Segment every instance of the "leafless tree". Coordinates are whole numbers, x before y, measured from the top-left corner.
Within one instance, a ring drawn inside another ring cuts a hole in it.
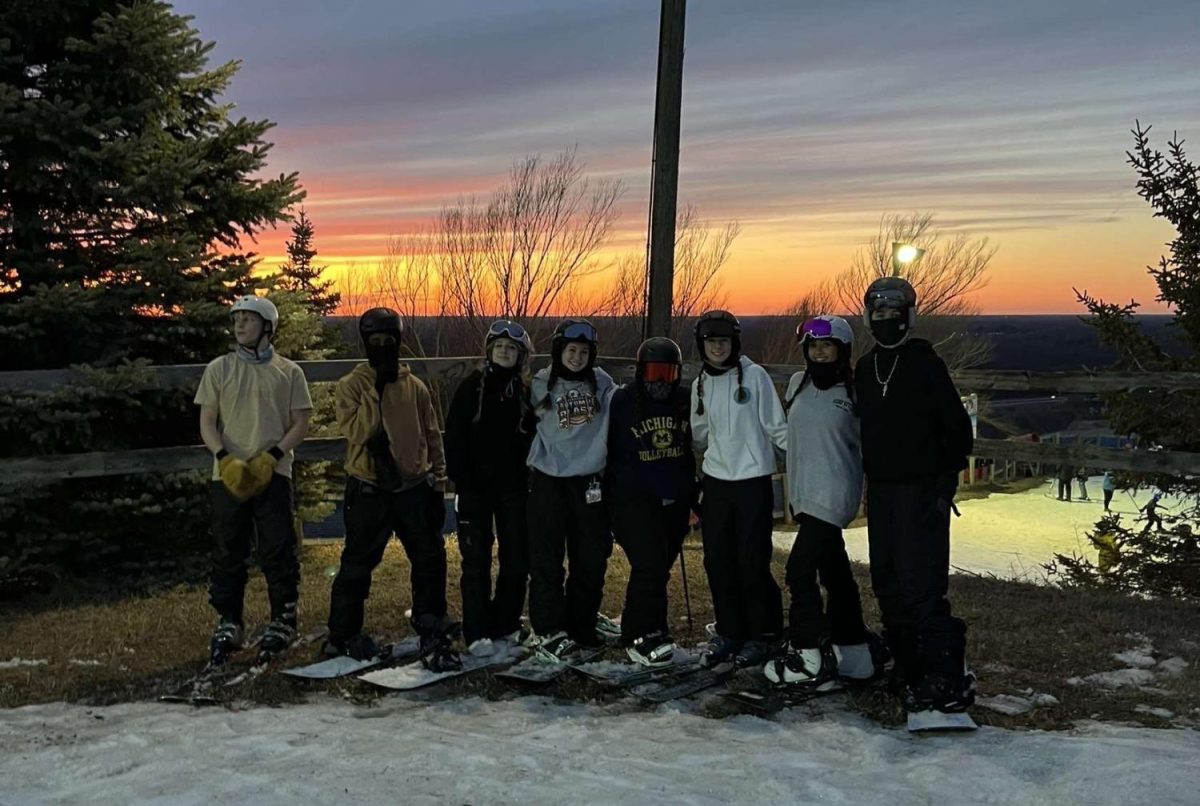
[[[507,180],[485,204],[470,198],[444,208],[434,225],[431,245],[447,304],[447,314],[460,315],[481,338],[490,320],[501,316],[519,319],[535,329],[561,309],[579,280],[605,268],[597,255],[611,234],[616,215],[615,205],[624,190],[619,180],[590,180],[586,176],[573,148],[545,162],[535,154],[515,163]]]
[[[780,314],[791,319],[791,333],[784,333],[782,321],[768,339],[770,355],[765,360],[774,360],[775,353],[784,354],[783,345],[790,337],[793,346],[796,320],[819,313],[845,314],[856,330],[856,355],[870,347],[870,341],[860,324],[863,292],[875,278],[892,275],[892,242],[908,243],[925,250],[924,255],[904,275],[916,290],[919,302],[919,335],[933,342],[951,369],[962,369],[983,364],[989,355],[987,340],[968,334],[965,319],[980,313],[972,295],[987,285],[989,265],[997,250],[986,238],[972,239],[965,234],[947,235],[936,228],[933,214],[913,213],[908,215],[889,214],[882,217],[877,235],[855,254],[847,268],[831,277]],[[795,356],[794,345],[789,351]]]
[[[741,232],[737,222],[718,224],[700,219],[695,206],[689,205],[678,213],[676,226],[671,335],[687,353],[690,341],[686,334],[695,318],[704,311],[724,306],[726,298],[720,273],[731,256],[733,243]],[[644,255],[622,256],[613,272],[611,282],[603,287],[598,310],[612,319],[605,335],[605,353],[631,356],[640,342],[645,308],[647,273]]]

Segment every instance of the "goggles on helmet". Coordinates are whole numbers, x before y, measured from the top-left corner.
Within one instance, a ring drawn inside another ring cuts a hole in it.
[[[583,340],[594,343],[598,341],[598,335],[596,329],[588,323],[584,322],[576,322],[568,325],[561,332],[561,337],[567,340]]]
[[[681,376],[681,369],[679,365],[673,363],[657,362],[648,362],[641,365],[641,379],[647,383],[658,382],[675,383],[679,381]]]

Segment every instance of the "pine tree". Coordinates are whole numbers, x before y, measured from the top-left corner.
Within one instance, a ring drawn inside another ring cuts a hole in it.
[[[293,239],[285,243],[289,260],[279,267],[280,287],[287,290],[306,292],[312,309],[319,314],[325,316],[332,315],[340,303],[341,295],[333,291],[334,281],[321,279],[326,267],[314,265],[317,252],[312,243],[316,229],[302,207],[292,226]]]
[[[1133,131],[1135,149],[1126,155],[1138,175],[1138,193],[1153,208],[1155,217],[1164,218],[1177,229],[1168,255],[1161,258],[1158,266],[1146,267],[1158,288],[1157,300],[1171,308],[1177,347],[1167,352],[1143,331],[1134,317],[1139,302],[1111,303],[1077,290],[1077,297],[1090,313],[1089,323],[1096,329],[1102,342],[1118,351],[1117,368],[1127,371],[1200,371],[1200,212],[1200,168],[1187,157],[1182,139],[1170,139],[1166,155],[1150,146],[1149,130],[1138,123]],[[1056,556],[1055,572],[1068,584],[1104,586],[1147,593],[1200,596],[1200,480],[1193,477],[1159,476],[1145,480],[1129,480],[1130,484],[1146,483],[1179,495],[1183,505],[1164,517],[1165,529],[1153,533],[1137,523],[1125,523],[1120,516],[1105,516],[1088,536],[1096,547],[1106,550],[1099,567],[1079,557]],[[1170,450],[1200,451],[1200,393],[1146,389],[1104,396],[1105,409],[1117,433],[1137,433],[1145,445],[1160,445]]]
[[[55,368],[70,364],[114,365],[124,359],[146,358],[157,364],[206,361],[226,346],[226,305],[232,296],[248,289],[254,254],[242,250],[241,239],[288,217],[285,211],[302,197],[294,174],[258,179],[271,145],[262,139],[273,123],[230,118],[231,105],[219,100],[238,68],[237,61],[209,69],[210,43],[203,43],[184,17],[159,0],[9,0],[0,6],[0,369]]]

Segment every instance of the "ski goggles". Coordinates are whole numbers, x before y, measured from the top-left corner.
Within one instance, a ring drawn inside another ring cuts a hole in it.
[[[528,335],[526,330],[518,323],[508,320],[497,320],[491,324],[488,330],[487,335],[489,339],[496,338],[506,337],[519,343],[524,342]]]
[[[662,362],[648,362],[641,365],[641,377],[643,382],[648,383],[658,382],[675,383],[681,379],[681,369],[678,364]]]
[[[594,343],[598,342],[598,334],[595,328],[590,324],[586,322],[575,322],[566,326],[560,334],[563,339],[571,341],[578,340],[582,340]]]
[[[797,328],[797,339],[802,342],[808,339],[828,339],[833,337],[833,329],[832,322],[827,319],[817,318],[813,318],[805,321]]]
[[[872,292],[866,296],[866,306],[868,311],[872,311],[886,308],[897,309],[903,309],[908,307],[910,302],[904,293],[896,288]]]

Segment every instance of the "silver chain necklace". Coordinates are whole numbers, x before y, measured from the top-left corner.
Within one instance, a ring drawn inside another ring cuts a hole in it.
[[[876,353],[873,358],[874,369],[877,382],[882,385],[882,397],[886,397],[890,382],[898,366],[900,355],[896,354],[895,359],[889,372],[886,378],[881,378],[878,365],[878,353]]]

